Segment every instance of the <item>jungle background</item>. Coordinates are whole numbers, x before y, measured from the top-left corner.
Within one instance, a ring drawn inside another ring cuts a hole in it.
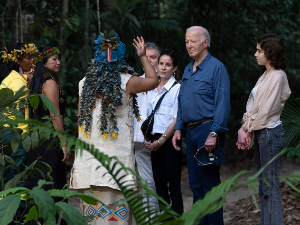
[[[34,43],[39,47],[44,45],[57,46],[60,50],[61,69],[58,76],[59,83],[63,85],[67,98],[67,108],[65,116],[65,130],[77,137],[77,120],[78,82],[84,77],[89,61],[93,56],[94,41],[102,31],[113,29],[120,35],[121,41],[125,43],[127,50],[125,59],[139,74],[143,74],[140,61],[132,45],[132,40],[137,36],[143,36],[145,40],[155,42],[162,48],[172,49],[178,52],[180,78],[185,66],[191,61],[185,49],[185,29],[193,25],[201,25],[208,29],[211,36],[211,42],[210,53],[225,64],[231,81],[231,113],[228,128],[226,148],[227,156],[226,163],[229,167],[254,166],[253,151],[238,151],[235,145],[237,138],[237,133],[249,94],[256,81],[264,70],[257,65],[254,55],[256,48],[255,37],[271,31],[282,37],[285,42],[287,50],[288,66],[286,70],[292,92],[292,96],[287,104],[294,101],[299,97],[300,59],[300,31],[298,27],[300,20],[300,0],[294,0],[162,0],[46,0],[0,0],[0,40],[1,50],[15,42]],[[288,141],[293,147],[286,157],[293,158],[300,157],[299,143],[300,131],[299,126],[295,126],[299,121],[299,112],[293,104],[287,107],[290,118],[297,120],[294,124],[294,129],[290,130],[294,137]]]
[[[235,142],[247,99],[251,89],[263,71],[257,64],[253,55],[256,50],[255,37],[268,32],[273,32],[281,36],[286,44],[288,60],[288,67],[287,72],[294,97],[297,97],[300,63],[299,65],[300,31],[298,27],[300,20],[299,14],[300,0],[253,0],[249,1],[241,0],[137,0],[64,0],[60,1],[50,0],[0,0],[0,39],[1,49],[15,42],[33,42],[39,47],[44,45],[57,46],[60,50],[61,69],[58,79],[63,86],[67,97],[67,108],[65,120],[65,128],[67,132],[77,135],[77,122],[78,82],[84,77],[89,61],[93,56],[93,42],[101,31],[115,29],[127,47],[126,60],[138,73],[142,74],[141,64],[132,45],[133,38],[142,35],[146,41],[154,41],[162,48],[168,48],[177,51],[179,59],[179,75],[181,76],[185,66],[189,63],[190,59],[185,48],[185,29],[193,25],[201,25],[209,30],[211,37],[211,44],[210,53],[224,63],[228,71],[231,83],[231,113],[228,125],[229,129],[226,148],[228,154],[227,161],[234,162],[252,155],[252,151],[236,153]]]

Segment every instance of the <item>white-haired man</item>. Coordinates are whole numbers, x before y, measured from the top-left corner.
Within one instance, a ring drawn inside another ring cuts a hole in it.
[[[207,30],[200,26],[194,26],[187,29],[185,38],[186,48],[189,55],[193,60],[186,66],[182,79],[178,100],[178,107],[177,122],[175,128],[175,132],[172,140],[175,149],[180,150],[176,142],[181,139],[182,130],[186,132],[186,140],[187,162],[190,187],[193,193],[193,203],[204,198],[205,194],[220,183],[220,167],[223,162],[225,157],[225,153],[223,149],[225,136],[225,131],[227,131],[227,123],[230,111],[230,86],[228,74],[224,65],[210,54],[207,49],[210,45],[210,36]],[[221,209],[213,213],[202,218],[199,224],[208,225],[223,225],[223,210]]]

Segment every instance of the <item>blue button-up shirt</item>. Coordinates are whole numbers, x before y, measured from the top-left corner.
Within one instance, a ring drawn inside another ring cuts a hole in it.
[[[193,73],[193,68],[194,60],[187,65],[184,71],[183,77],[182,77],[180,90],[178,98],[178,103],[177,122],[174,129],[177,130],[183,130],[187,123],[198,121],[205,118],[213,118],[213,123],[210,130],[219,133],[227,131],[227,123],[229,118],[230,108],[230,85],[228,73],[223,63],[212,56],[209,52],[208,54],[196,68],[196,69]]]

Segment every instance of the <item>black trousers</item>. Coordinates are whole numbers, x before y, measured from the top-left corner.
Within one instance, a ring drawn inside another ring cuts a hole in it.
[[[183,212],[183,202],[181,190],[181,180],[182,158],[182,151],[175,150],[172,144],[172,138],[170,138],[156,151],[152,151],[151,154],[152,167],[153,173],[156,189],[157,194],[170,204],[172,209],[176,212],[181,215]],[[155,134],[151,136],[151,141],[157,140],[163,134]]]

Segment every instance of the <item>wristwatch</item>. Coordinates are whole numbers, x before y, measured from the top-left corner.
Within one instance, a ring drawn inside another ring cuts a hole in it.
[[[216,132],[212,131],[211,130],[209,134],[213,137],[217,137],[218,134]]]

